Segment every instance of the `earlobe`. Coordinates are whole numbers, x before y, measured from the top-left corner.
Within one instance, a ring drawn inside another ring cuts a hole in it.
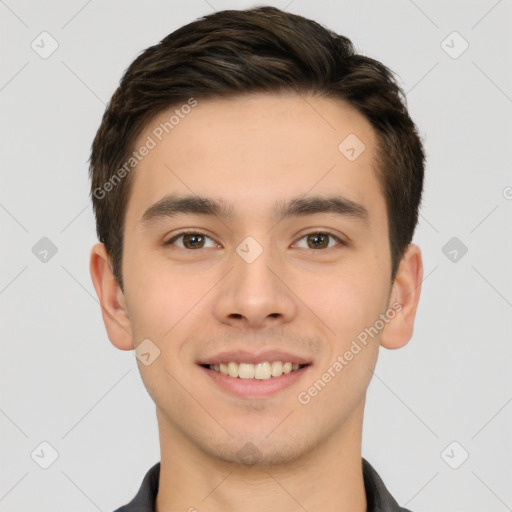
[[[132,350],[134,347],[132,335],[125,298],[123,293],[118,283],[115,279],[110,264],[110,258],[103,243],[99,243],[94,245],[91,251],[90,262],[90,271],[93,284],[101,306],[102,315],[108,336],[113,345],[122,350]]]
[[[381,345],[386,348],[391,349],[401,348],[408,343],[413,334],[415,317],[421,292],[421,288],[423,277],[423,267],[421,251],[418,245],[413,244],[409,244],[400,263],[393,285],[388,306],[389,310],[395,310],[396,314],[385,327],[381,339]]]

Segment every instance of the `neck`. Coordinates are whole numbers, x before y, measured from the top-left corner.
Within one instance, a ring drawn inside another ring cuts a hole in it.
[[[361,440],[363,407],[343,426],[311,451],[303,454],[300,458],[281,465],[249,465],[230,463],[205,453],[192,443],[186,436],[175,430],[157,409],[161,451],[160,479],[155,512],[187,511],[194,512],[260,512],[264,510],[323,512],[329,510],[339,512],[366,512],[366,499],[362,469],[361,450]]]

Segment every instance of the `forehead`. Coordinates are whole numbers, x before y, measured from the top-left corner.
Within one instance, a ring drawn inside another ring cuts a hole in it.
[[[236,218],[245,214],[263,213],[288,197],[337,193],[350,201],[366,206],[368,210],[385,208],[375,170],[376,136],[371,124],[354,108],[341,100],[288,93],[266,94],[247,95],[231,98],[199,100],[193,108],[182,108],[178,105],[159,114],[149,122],[134,145],[135,150],[146,144],[151,147],[133,170],[131,191],[126,216],[140,219],[146,209],[170,193],[214,197],[232,206]]]

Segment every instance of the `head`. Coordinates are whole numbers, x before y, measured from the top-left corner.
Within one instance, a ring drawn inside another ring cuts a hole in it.
[[[91,271],[110,339],[119,349],[132,349],[148,338],[161,354],[150,366],[139,364],[145,384],[167,426],[206,451],[231,461],[247,442],[265,438],[261,459],[273,464],[303,453],[347,423],[361,419],[364,396],[380,345],[395,349],[410,340],[423,272],[418,248],[411,243],[417,222],[423,186],[424,156],[421,141],[405,106],[405,97],[389,69],[378,61],[356,53],[350,40],[302,17],[269,6],[242,11],[221,11],[184,26],[141,54],[127,69],[105,112],[92,147],[90,171],[92,196],[100,244],[93,249]],[[259,353],[267,349],[289,352],[307,361],[300,386],[305,387],[330,370],[332,383],[311,403],[297,402],[298,390],[291,399],[284,390],[266,399],[246,400],[209,386],[202,365],[216,363],[220,352],[241,349]],[[283,400],[287,408],[296,407],[301,427],[293,433],[285,426],[269,440],[265,436],[283,417]],[[198,427],[204,413],[183,389],[194,389],[195,400],[211,406],[214,417],[224,418],[225,429]],[[331,365],[358,340],[361,351],[337,373]],[[382,327],[363,344],[359,335],[381,318]],[[237,426],[239,411],[255,416],[251,428]],[[324,419],[321,428],[315,427],[312,417]],[[336,412],[328,406],[342,401]]]

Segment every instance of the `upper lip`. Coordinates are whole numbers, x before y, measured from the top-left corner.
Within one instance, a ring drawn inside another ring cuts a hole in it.
[[[271,362],[276,361],[289,362],[299,364],[309,364],[312,362],[305,358],[289,352],[278,350],[267,350],[262,352],[256,353],[254,351],[242,350],[232,350],[218,353],[214,355],[201,358],[197,363],[201,365],[216,364],[232,362],[257,364],[263,362]]]

